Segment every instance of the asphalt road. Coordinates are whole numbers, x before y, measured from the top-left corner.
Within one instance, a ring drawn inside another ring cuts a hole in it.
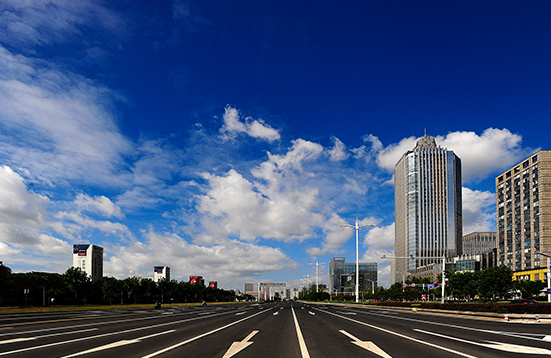
[[[119,310],[0,316],[0,357],[118,357],[234,357],[238,358],[279,357],[466,357],[532,357],[551,354],[551,326],[533,322],[517,323],[367,308],[283,302],[264,304],[245,304],[169,307],[158,310]]]

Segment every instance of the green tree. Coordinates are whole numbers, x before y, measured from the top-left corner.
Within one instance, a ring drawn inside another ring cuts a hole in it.
[[[81,299],[86,299],[86,296],[91,287],[91,278],[83,271],[79,268],[71,267],[63,274],[63,281],[66,287],[74,296],[75,300],[79,300],[79,295]]]
[[[480,296],[487,299],[495,297],[496,298],[502,298],[506,296],[508,292],[512,287],[512,272],[507,266],[500,266],[487,269],[480,272],[479,275],[477,291]]]
[[[121,281],[113,277],[104,277],[102,287],[103,298],[109,300],[109,304],[112,304],[112,300],[120,295],[122,290],[123,284]]]

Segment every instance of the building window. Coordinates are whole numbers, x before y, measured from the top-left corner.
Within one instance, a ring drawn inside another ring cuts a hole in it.
[[[537,155],[532,158],[532,162],[534,162],[538,161],[538,156]]]

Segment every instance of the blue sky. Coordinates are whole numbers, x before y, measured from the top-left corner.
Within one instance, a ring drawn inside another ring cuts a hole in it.
[[[104,274],[121,278],[132,276],[152,277],[154,265],[169,265],[176,280],[199,274],[225,288],[243,288],[243,282],[284,281],[291,287],[303,286],[316,269],[312,262],[328,263],[332,257],[343,256],[351,263],[355,257],[354,230],[338,227],[356,220],[377,225],[360,231],[360,258],[380,264],[380,283],[389,286],[389,263],[379,258],[394,251],[393,166],[402,154],[412,148],[425,131],[463,160],[464,234],[495,229],[495,176],[537,150],[549,148],[551,29],[549,1],[484,1],[279,1],[275,2],[229,1],[32,1],[4,0],[0,5],[0,260],[17,272],[36,271],[63,272],[72,265],[71,244],[91,242],[105,247]],[[320,282],[327,282],[327,265],[320,265]]]

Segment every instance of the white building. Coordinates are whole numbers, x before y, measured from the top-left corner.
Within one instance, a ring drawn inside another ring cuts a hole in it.
[[[170,267],[166,266],[154,266],[154,282],[159,282],[160,279],[166,279],[164,280],[170,281]]]
[[[85,272],[90,276],[93,282],[101,281],[103,277],[103,248],[95,245],[87,244],[73,244],[73,267],[78,268]]]

